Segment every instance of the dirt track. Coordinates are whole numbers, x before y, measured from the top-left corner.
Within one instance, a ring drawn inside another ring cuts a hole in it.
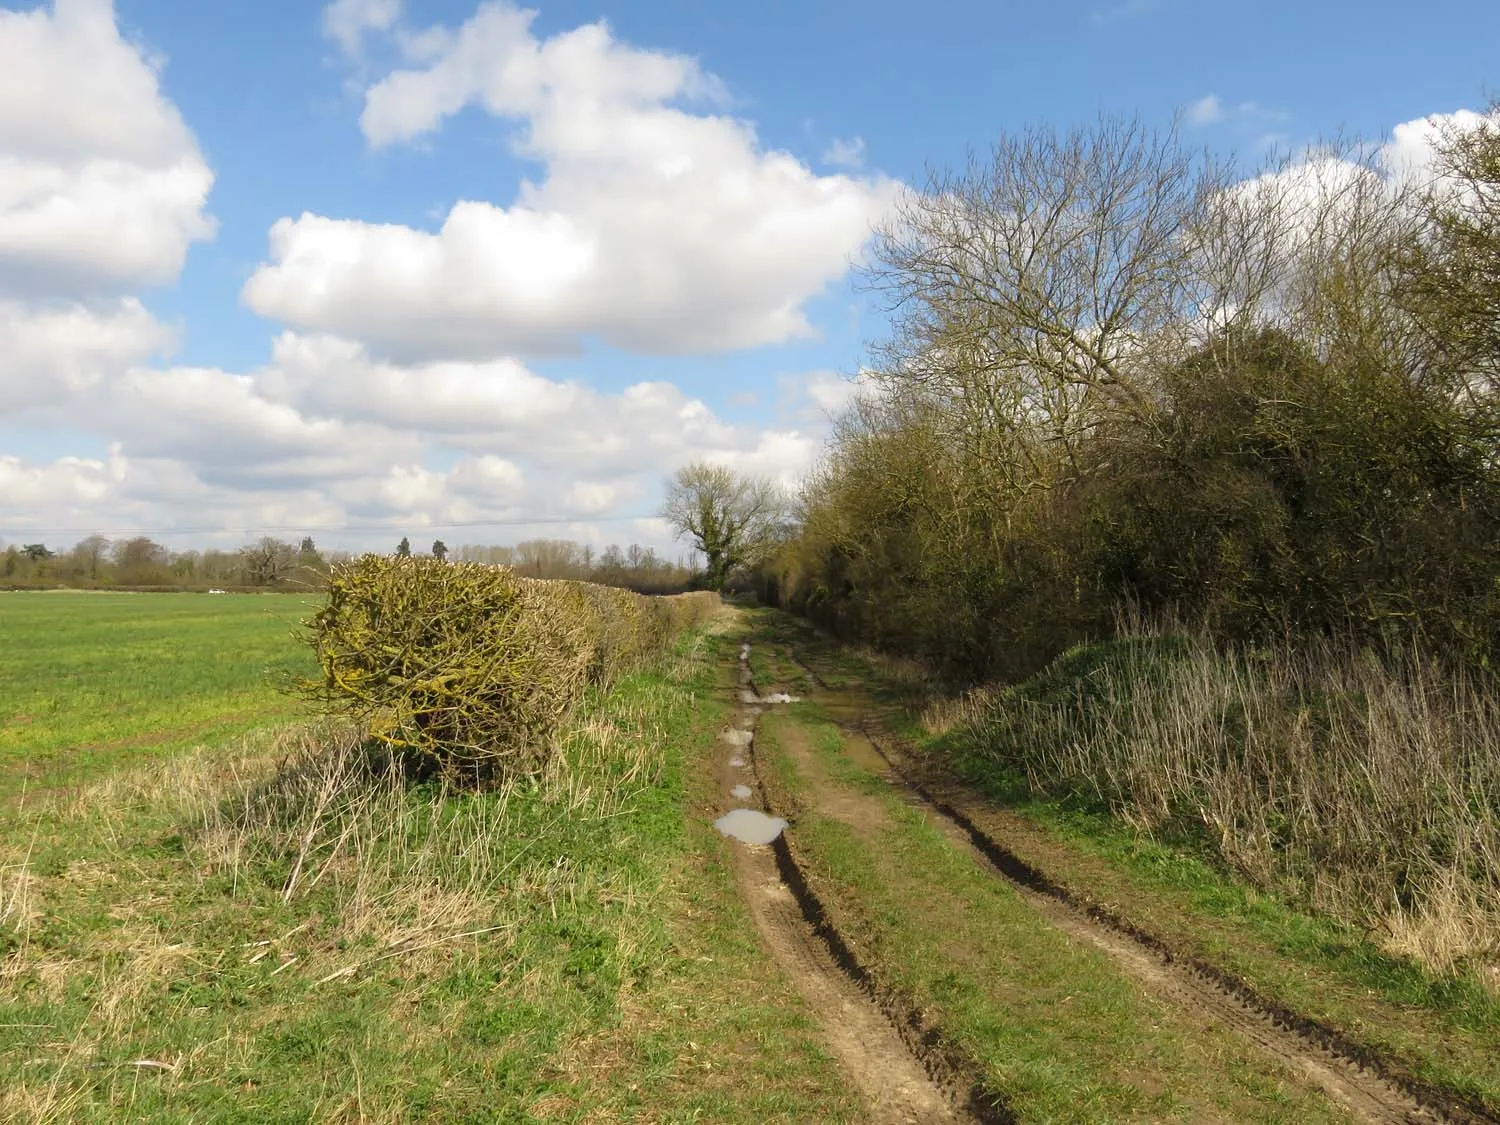
[[[1399,1122],[1492,1121],[1444,1092],[1428,1089],[1340,1036],[1265,1002],[1214,968],[1176,960],[1165,944],[1098,909],[1088,906],[1009,850],[1003,843],[1003,810],[995,810],[962,790],[919,775],[903,758],[897,743],[880,733],[848,698],[835,699],[809,666],[793,658],[819,690],[812,696],[838,708],[846,753],[858,764],[898,789],[907,801],[927,812],[955,845],[971,852],[979,864],[1014,887],[1043,919],[1071,937],[1098,949],[1141,987],[1179,1009],[1232,1030],[1269,1057],[1285,1065],[1359,1121],[1385,1125]],[[823,814],[848,822],[872,824],[887,816],[879,801],[828,786],[803,750],[793,749],[801,775],[811,787],[805,799]]]
[[[870,1105],[868,1120],[884,1125],[911,1125],[924,1122],[1008,1122],[1014,1118],[983,1095],[914,1012],[903,1011],[893,998],[877,996],[867,973],[831,926],[802,874],[784,835],[767,845],[735,844],[736,881],[767,949],[804,998],[822,1030],[825,1043]],[[757,770],[754,739],[764,707],[744,700],[758,696],[743,660],[741,664],[741,705],[731,729],[720,737],[716,762],[722,811],[746,807],[774,815]],[[736,787],[749,785],[752,796],[738,801],[730,795]]]

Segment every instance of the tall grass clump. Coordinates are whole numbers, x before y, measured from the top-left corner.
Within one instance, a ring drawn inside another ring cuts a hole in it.
[[[708,593],[656,599],[583,583],[527,579],[504,567],[368,555],[333,570],[326,605],[309,621],[309,638],[322,674],[309,688],[328,705],[356,720],[377,744],[400,751],[410,763],[457,778],[484,780],[534,771],[549,758],[552,735],[591,686],[602,685],[664,651],[679,633],[706,617],[717,599]]]
[[[1205,837],[1226,863],[1261,887],[1291,894],[1309,905],[1384,934],[1389,946],[1441,970],[1465,960],[1500,957],[1500,688],[1491,674],[1442,667],[1416,649],[1392,657],[1330,642],[1264,649],[1223,648],[1204,635],[1137,635],[1074,649],[1027,682],[974,696],[967,714],[941,716],[991,769],[1025,779],[1033,791],[1098,804],[1147,831],[1188,831]]]

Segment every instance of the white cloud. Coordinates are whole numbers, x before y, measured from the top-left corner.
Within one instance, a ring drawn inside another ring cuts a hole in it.
[[[395,26],[401,15],[402,0],[334,0],[324,9],[323,22],[325,34],[337,42],[346,53],[352,56],[359,55],[365,33],[388,31]]]
[[[1209,94],[1190,104],[1186,110],[1186,120],[1190,125],[1201,126],[1217,122],[1223,119],[1224,111],[1222,103],[1216,95]]]
[[[129,366],[169,352],[175,343],[175,333],[161,324],[134,298],[125,298],[102,307],[74,304],[31,306],[16,301],[0,302],[0,385],[0,409],[16,415],[56,408],[65,409],[94,392],[105,378]]]
[[[1433,176],[1437,144],[1446,134],[1472,131],[1487,123],[1500,128],[1500,118],[1466,110],[1459,110],[1453,113],[1433,115],[1397,125],[1381,151],[1381,160],[1390,175],[1404,179],[1428,180]]]
[[[848,407],[865,386],[867,381],[861,377],[846,377],[833,372],[814,372],[806,377],[804,393],[816,408],[830,414],[836,414]]]
[[[589,336],[643,354],[707,352],[775,343],[814,334],[801,306],[843,275],[897,191],[884,177],[819,176],[789,154],[761,150],[752,126],[730,117],[686,112],[678,102],[716,99],[719,85],[693,59],[622,45],[599,23],[541,40],[530,31],[534,14],[505,3],[485,3],[461,29],[397,33],[414,66],[389,75],[368,89],[361,124],[375,147],[421,137],[470,104],[524,123],[516,148],[547,166],[541,183],[524,182],[510,207],[470,199],[454,206],[437,232],[304,215],[275,224],[269,260],[246,284],[243,297],[255,311],[298,328],[356,339],[399,361],[575,352]]]
[[[14,456],[0,455],[0,496],[4,496],[7,517],[17,512],[38,514],[50,521],[56,513],[70,511],[95,504],[109,496],[117,479],[109,464],[98,460],[67,457],[42,465],[29,464]]]
[[[866,146],[865,141],[860,136],[849,139],[835,138],[821,156],[824,164],[855,169],[863,168],[865,162]]]
[[[215,226],[203,210],[214,178],[175,107],[160,92],[156,70],[137,47],[120,38],[110,0],[57,0],[53,7],[22,12],[0,11],[0,294],[32,298],[122,294],[140,286],[172,281],[180,271],[190,243],[211,237]]]

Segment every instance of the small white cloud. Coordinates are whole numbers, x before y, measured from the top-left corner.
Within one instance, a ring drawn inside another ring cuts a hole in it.
[[[862,168],[865,162],[866,144],[862,137],[855,137],[850,139],[835,138],[823,153],[822,158],[823,163],[833,166],[854,169]]]
[[[1202,126],[1221,121],[1225,113],[1220,99],[1215,94],[1210,94],[1190,104],[1185,111],[1185,118],[1189,125]]]
[[[339,44],[345,53],[353,57],[360,54],[365,33],[391,31],[399,21],[402,9],[402,0],[332,0],[324,10],[323,23],[325,34]]]

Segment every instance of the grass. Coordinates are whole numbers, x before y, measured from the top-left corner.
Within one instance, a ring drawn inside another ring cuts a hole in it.
[[[1260,1058],[1231,1033],[1203,1026],[1144,994],[1099,952],[1079,945],[1044,920],[1010,886],[988,874],[920,812],[901,802],[888,786],[853,759],[839,729],[811,707],[777,712],[763,721],[758,747],[772,764],[777,799],[796,805],[795,845],[842,933],[883,978],[927,1014],[978,1064],[988,1085],[1025,1121],[1088,1122],[1134,1119],[1193,1121],[1303,1121],[1342,1120],[1325,1101],[1297,1084],[1285,1070]],[[851,800],[863,807],[862,815],[850,815]]]
[[[0,593],[0,790],[0,797],[26,787],[68,785],[142,757],[227,737],[303,714],[298,704],[280,689],[287,680],[314,672],[310,653],[289,638],[298,621],[310,611],[311,601],[297,595],[232,595],[88,593]]]
[[[1092,698],[1102,721],[1111,716],[1099,671],[1124,659],[1185,660],[1187,643],[1169,638],[1145,638],[1077,650],[1026,683],[975,701],[945,701],[907,665],[874,662],[832,643],[793,618],[769,614],[759,626],[831,684],[857,686],[867,713],[877,715],[923,753],[932,767],[959,777],[1009,817],[1003,834],[1007,845],[1063,883],[1123,913],[1129,920],[1169,940],[1181,952],[1202,957],[1240,976],[1261,993],[1394,1056],[1426,1080],[1454,1089],[1500,1114],[1500,991],[1475,964],[1442,970],[1390,945],[1388,934],[1309,908],[1306,898],[1284,883],[1261,889],[1226,862],[1214,839],[1177,818],[1151,824],[1115,816],[1094,786],[1078,783],[1049,794],[993,750],[998,738],[1018,738],[1024,715],[999,731],[976,721],[1016,698],[1032,708]]]
[[[824,1121],[858,1120],[860,1113],[795,992],[766,964],[733,889],[726,848],[702,813],[713,735],[723,713],[711,670],[721,641],[701,634],[672,656],[586,700],[543,776],[480,792],[408,784],[372,760],[357,736],[335,726],[262,731],[184,754],[144,748],[158,760],[102,772],[76,789],[31,800],[0,831],[0,1117],[40,1120],[555,1120],[752,1121],[803,1115]],[[167,626],[133,618],[136,634],[160,635]],[[58,719],[58,745],[76,742]]]
[[[1415,654],[1380,660],[1365,652],[1309,643],[1297,650],[1222,651],[1203,636],[1143,634],[1078,648],[1024,683],[977,693],[937,725],[956,734],[947,750],[971,771],[1015,778],[1031,792],[1100,807],[1150,832],[1201,838],[1224,864],[1256,886],[1299,900],[1319,912],[1380,932],[1387,947],[1442,972],[1461,966],[1500,966],[1500,687],[1489,675],[1444,669]]]

